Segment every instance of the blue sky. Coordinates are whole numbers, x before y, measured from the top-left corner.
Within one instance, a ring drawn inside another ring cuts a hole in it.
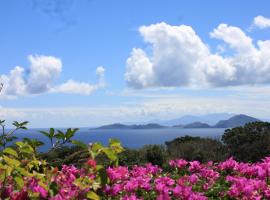
[[[9,120],[29,120],[32,127],[44,127],[91,126],[120,121],[145,121],[153,119],[168,119],[188,114],[199,114],[226,112],[231,113],[244,113],[263,118],[269,118],[270,76],[270,61],[266,54],[270,52],[269,38],[270,28],[269,1],[190,1],[156,0],[142,1],[68,0],[30,0],[22,1],[11,0],[0,2],[0,81],[5,83],[0,99],[0,117]]]

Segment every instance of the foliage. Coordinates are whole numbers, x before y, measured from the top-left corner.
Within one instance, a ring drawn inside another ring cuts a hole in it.
[[[108,184],[108,180],[106,170],[103,166],[96,163],[95,159],[99,154],[104,154],[109,158],[111,166],[118,167],[118,159],[117,154],[121,153],[123,149],[117,140],[110,140],[109,147],[105,147],[98,143],[96,143],[86,148],[89,154],[89,158],[82,168],[79,169],[71,165],[69,166],[65,165],[61,166],[61,171],[57,168],[47,165],[46,160],[38,160],[35,151],[27,141],[23,142],[16,142],[14,147],[9,147],[4,149],[0,158],[0,198],[3,199],[19,200],[34,199],[49,199],[53,200],[66,199],[92,199],[96,200],[100,198],[98,194],[105,185]]]
[[[234,156],[237,160],[241,161],[250,162],[248,161],[254,162],[258,161],[270,154],[270,123],[262,122],[255,122],[244,125],[244,126],[226,130],[223,136],[222,135],[222,140],[225,144],[231,156]]]
[[[5,120],[0,120],[0,125],[2,134],[0,136],[0,150],[1,148],[3,149],[10,143],[16,139],[18,138],[14,136],[14,134],[15,132],[21,129],[27,129],[26,126],[28,123],[28,121],[25,121],[20,123],[16,121],[13,122],[13,124],[14,128],[8,131],[6,131],[5,124]]]
[[[50,128],[50,130],[48,132],[44,131],[40,131],[40,133],[41,133],[49,139],[51,144],[51,150],[54,150],[64,146],[65,144],[72,143],[72,141],[71,139],[79,129],[78,128],[72,129],[70,128],[65,131],[67,132],[64,132],[60,130],[55,130],[54,128]]]
[[[168,158],[167,152],[164,146],[162,145],[146,145],[139,149],[127,149],[119,155],[119,161],[121,165],[127,166],[140,165],[148,163],[151,163],[155,165],[163,166],[166,162]]]
[[[219,162],[215,162],[226,158],[225,147],[229,147],[230,153],[236,153],[238,159],[242,159],[243,154],[236,151],[237,144],[242,151],[250,150],[260,144],[267,149],[266,141],[268,141],[269,123],[251,123],[242,128],[227,130],[223,138],[225,146],[219,141],[188,136],[176,139],[166,143],[167,149],[160,145],[148,145],[136,150],[124,150],[118,140],[111,139],[107,147],[99,143],[95,143],[87,145],[72,139],[77,129],[68,129],[64,132],[52,129],[48,132],[42,132],[51,140],[52,148],[48,153],[38,154],[38,147],[42,145],[41,141],[25,138],[10,145],[10,141],[5,143],[5,147],[0,153],[0,199],[13,200],[43,199],[60,200],[76,199],[81,200],[89,199],[96,200],[102,199],[117,200],[137,200],[144,199],[171,200],[175,199],[190,200],[223,199],[270,199],[270,156],[256,163],[239,162],[232,158]],[[262,154],[252,153],[250,158],[267,154],[264,150]],[[15,123],[15,127],[24,128],[26,124]],[[166,161],[168,166],[169,170],[164,168]],[[248,148],[244,143],[249,144],[252,148]],[[73,146],[65,144],[73,144]]]
[[[186,159],[190,161],[193,160],[197,160],[201,162],[206,162],[211,160],[214,161],[221,161],[226,159],[226,150],[222,143],[220,141],[208,138],[193,137],[189,136],[184,136],[186,137],[177,138],[171,141],[166,142],[167,149],[169,156],[171,159],[178,158],[182,158]]]
[[[212,162],[202,163],[198,161],[189,161],[182,159],[176,159],[168,161],[172,172],[164,172],[161,167],[149,163],[141,166],[135,165],[129,168],[125,166],[117,166],[117,154],[123,150],[119,142],[111,139],[109,147],[105,147],[97,143],[88,146],[89,158],[80,169],[72,165],[63,165],[61,170],[47,165],[46,161],[42,160],[37,160],[33,148],[25,142],[16,142],[14,148],[9,147],[4,150],[0,160],[0,183],[1,187],[0,191],[1,199],[21,200],[32,199],[48,199],[52,200],[81,199],[91,199],[95,200],[102,199],[119,199],[128,200],[151,199],[163,200],[170,199],[196,200],[217,199],[270,199],[269,173],[270,167],[270,156],[260,162],[252,164],[248,163],[239,163],[231,158],[223,162],[217,163]],[[95,158],[99,155],[104,153],[111,161],[111,165],[106,168],[96,162]]]

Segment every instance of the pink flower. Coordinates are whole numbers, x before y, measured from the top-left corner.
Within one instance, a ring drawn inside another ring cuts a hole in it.
[[[190,164],[189,171],[193,172],[196,171],[197,171],[201,169],[201,166],[199,161],[193,161],[188,163]]]
[[[87,165],[90,167],[95,169],[96,167],[96,161],[92,159],[90,159],[87,161]]]
[[[120,166],[120,167],[113,168],[109,167],[107,170],[107,173],[110,179],[111,180],[113,181],[126,179],[129,175],[128,169],[129,168],[125,167]]]
[[[177,159],[175,160],[171,160],[169,161],[169,165],[172,167],[177,167],[175,168],[181,169],[187,165],[189,163],[185,160],[181,159]]]
[[[227,160],[223,162],[218,165],[219,169],[224,170],[234,170],[238,165],[238,164],[232,157]]]
[[[48,194],[48,191],[42,187],[38,184],[38,180],[34,178],[33,177],[30,181],[29,179],[29,188],[34,192],[35,192],[39,193],[42,198],[46,198]]]
[[[125,195],[122,200],[142,200],[139,198],[135,196],[137,195],[134,194],[130,194],[132,195]]]
[[[198,176],[195,174],[191,174],[193,175],[189,176],[189,180],[191,184],[196,184],[198,180]]]

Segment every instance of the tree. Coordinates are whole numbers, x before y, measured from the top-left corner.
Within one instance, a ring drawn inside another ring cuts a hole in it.
[[[141,150],[145,150],[145,155],[147,162],[149,162],[155,165],[163,166],[162,165],[166,162],[166,153],[164,147],[160,145],[147,145]]]
[[[220,161],[225,159],[226,157],[226,151],[223,144],[220,141],[208,138],[193,137],[189,136],[185,136],[183,137],[177,138],[171,141],[166,142],[167,149],[170,159],[181,158],[188,160],[197,160],[203,162],[209,161],[211,160],[216,161]]]
[[[254,123],[249,123],[242,127],[238,127],[226,130],[222,137],[222,140],[228,149],[230,155],[236,159],[240,161],[251,162],[255,162],[260,160],[266,156],[270,156],[270,123],[264,122],[252,122]]]

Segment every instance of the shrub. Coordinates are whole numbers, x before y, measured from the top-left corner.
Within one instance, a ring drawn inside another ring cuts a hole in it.
[[[228,150],[230,155],[236,158],[237,160],[241,161],[250,162],[248,161],[254,162],[258,161],[270,154],[270,123],[264,122],[255,122],[246,124],[244,127],[238,127],[226,130],[223,136],[222,135],[222,140],[226,146]]]
[[[210,160],[217,161],[221,161],[225,159],[226,159],[226,150],[222,143],[220,141],[208,138],[192,137],[190,136],[187,136],[183,137],[177,138],[171,141],[166,142],[167,149],[169,156],[171,159],[176,158],[182,158],[190,161],[193,160],[197,160],[201,162],[206,162]]]

